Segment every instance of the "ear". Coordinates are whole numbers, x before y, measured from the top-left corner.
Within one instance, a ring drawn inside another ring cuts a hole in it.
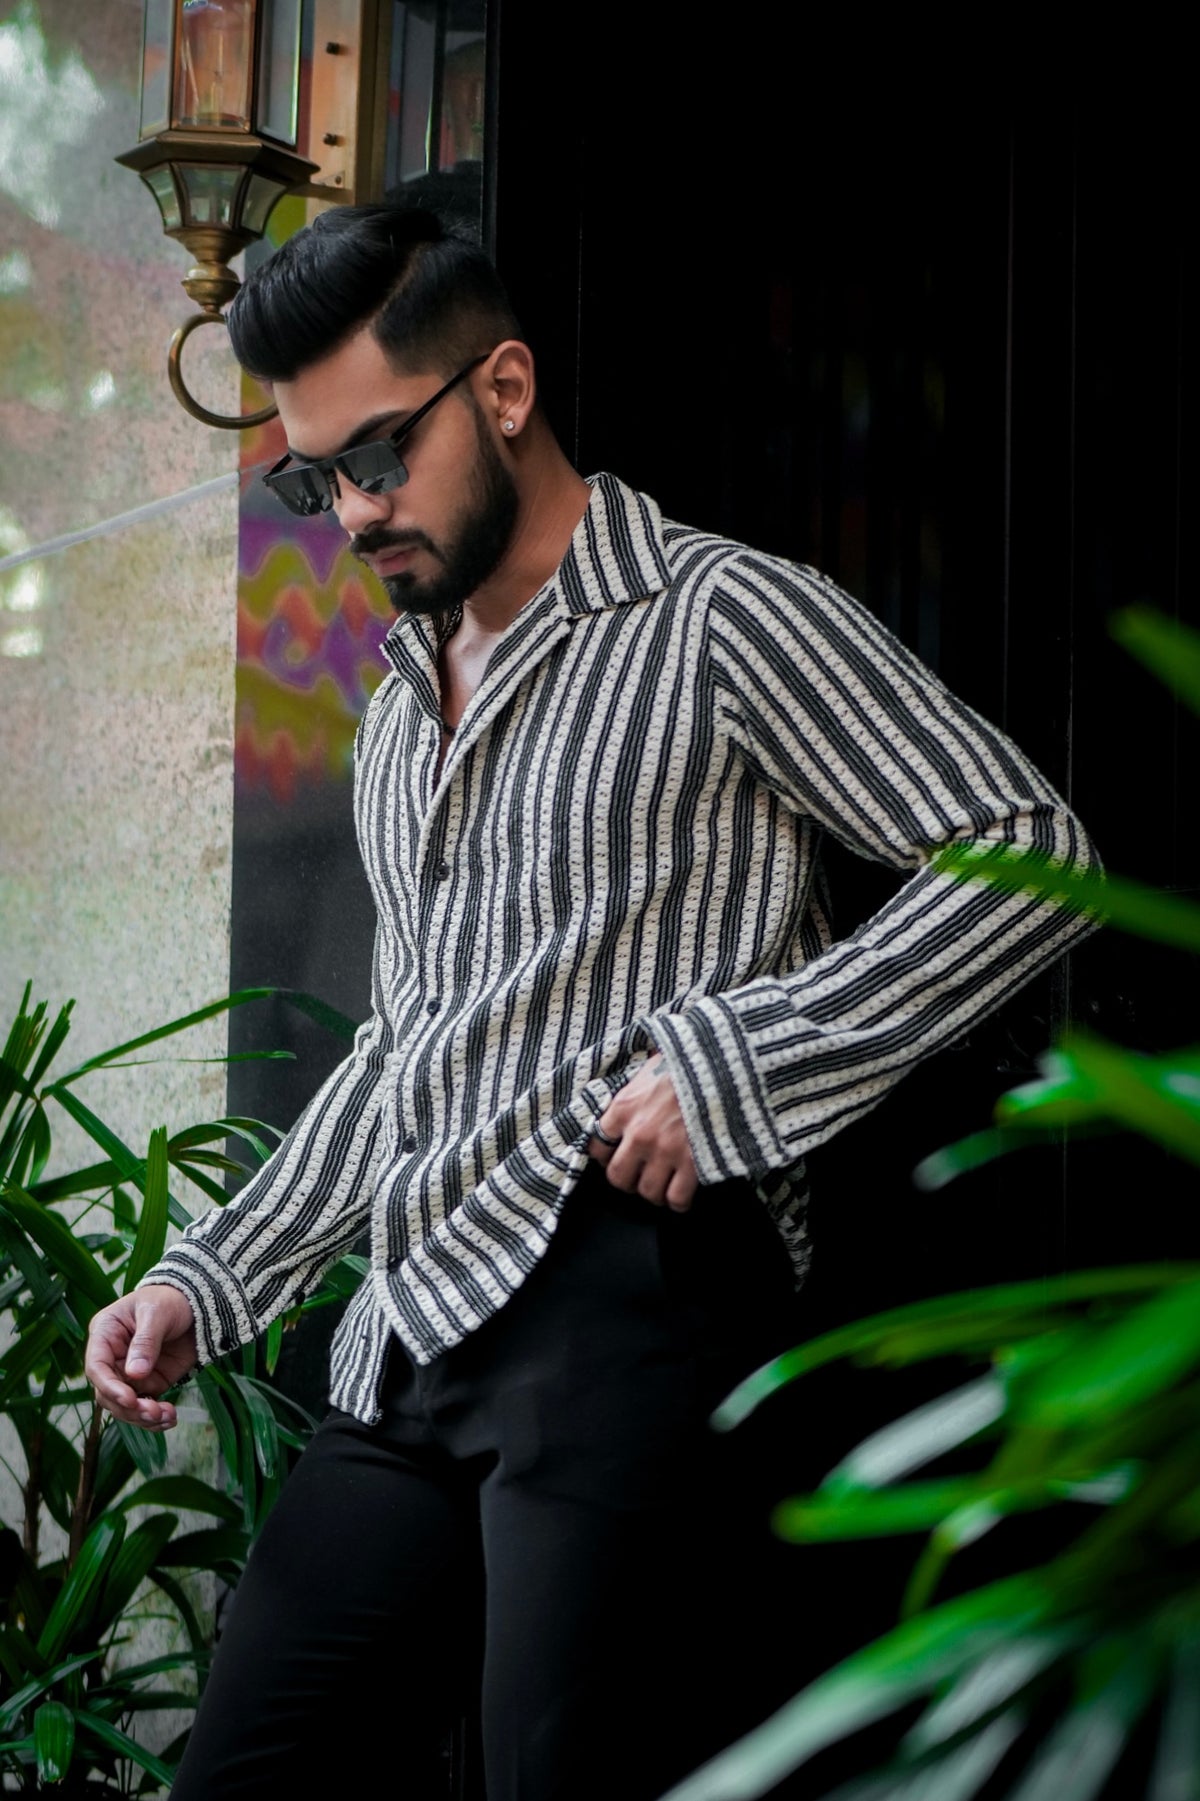
[[[498,435],[506,441],[518,439],[524,429],[536,403],[536,378],[533,356],[528,346],[519,340],[509,339],[498,345],[480,373],[486,385],[485,411],[494,422]]]

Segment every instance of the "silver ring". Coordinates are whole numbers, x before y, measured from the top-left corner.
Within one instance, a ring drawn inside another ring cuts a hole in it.
[[[620,1145],[621,1139],[609,1137],[601,1128],[598,1122],[593,1122],[590,1135],[611,1148],[616,1148]]]

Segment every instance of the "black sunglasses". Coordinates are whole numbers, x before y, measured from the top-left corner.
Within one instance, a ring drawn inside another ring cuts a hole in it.
[[[339,493],[336,474],[341,473],[355,488],[372,495],[391,491],[406,484],[409,472],[397,453],[400,445],[427,414],[478,365],[487,360],[488,352],[473,359],[388,437],[352,447],[333,457],[312,462],[293,464],[290,451],[262,477],[264,483],[289,510],[304,517],[328,510]]]

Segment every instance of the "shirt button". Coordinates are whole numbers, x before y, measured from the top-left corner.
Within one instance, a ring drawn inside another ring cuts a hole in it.
[[[418,1147],[416,1136],[410,1133],[405,1136],[402,1142],[402,1150],[406,1153],[410,1154],[415,1152]]]
[[[448,878],[451,872],[449,863],[444,860],[437,867],[435,874],[438,880],[444,880]]]
[[[431,1016],[436,1014],[439,1010],[441,1005],[441,998],[434,996],[427,1003],[427,1011]]]
[[[386,1267],[389,1272],[395,1272],[399,1268],[402,1261],[401,1257],[397,1254],[393,1254],[387,1260]]]

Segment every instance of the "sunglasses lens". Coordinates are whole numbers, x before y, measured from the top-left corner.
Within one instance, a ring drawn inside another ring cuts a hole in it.
[[[398,457],[396,448],[385,440],[366,443],[347,451],[336,458],[336,466],[355,487],[368,494],[375,494],[390,491],[405,484],[408,478],[407,469]]]
[[[280,500],[293,512],[302,516],[310,516],[330,508],[332,497],[328,482],[318,468],[308,465],[299,465],[269,477],[268,484]]]

